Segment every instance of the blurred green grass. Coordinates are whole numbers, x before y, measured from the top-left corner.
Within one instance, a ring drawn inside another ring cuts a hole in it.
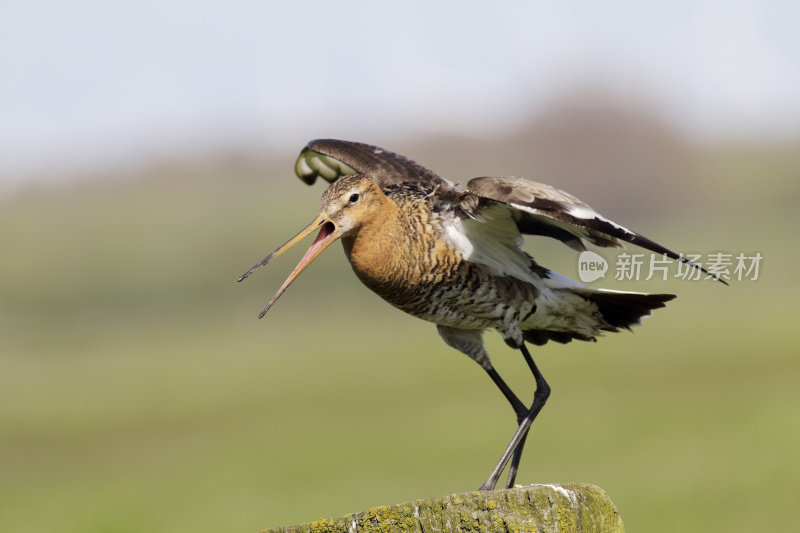
[[[0,531],[245,531],[353,512],[369,507],[477,488],[514,431],[514,416],[500,395],[476,364],[442,344],[432,326],[394,311],[358,283],[339,250],[327,251],[294,285],[262,322],[254,317],[297,261],[298,250],[239,285],[235,277],[314,217],[322,187],[306,188],[292,179],[290,157],[280,169],[237,169],[229,174],[168,169],[141,179],[87,181],[70,185],[31,188],[0,200]],[[597,343],[546,347],[533,352],[554,391],[549,404],[535,424],[518,483],[587,481],[607,489],[631,532],[792,530],[791,508],[800,471],[799,363],[795,323],[798,293],[796,231],[800,221],[796,156],[720,149],[704,159],[704,179],[675,211],[682,215],[629,221],[615,213],[605,213],[676,249],[763,253],[761,280],[724,286],[710,282],[605,282],[608,287],[678,293],[679,298],[632,333],[611,335]],[[532,393],[530,379],[522,359],[489,333],[489,348],[499,369],[524,398]],[[575,256],[568,249],[536,240],[529,247],[543,264],[575,277]]]

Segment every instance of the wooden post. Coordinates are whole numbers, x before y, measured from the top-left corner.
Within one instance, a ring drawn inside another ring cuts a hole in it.
[[[432,499],[394,505],[374,507],[363,512],[333,519],[322,519],[300,525],[267,529],[263,533],[375,533],[392,531],[421,533],[456,532],[488,532],[577,533],[624,533],[622,519],[605,491],[591,484],[573,483],[560,485],[539,484],[503,490],[461,493]]]

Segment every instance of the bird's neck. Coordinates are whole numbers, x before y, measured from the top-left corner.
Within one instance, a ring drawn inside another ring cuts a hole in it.
[[[419,258],[423,255],[418,248],[425,243],[419,231],[420,222],[417,210],[399,206],[386,198],[386,204],[368,221],[355,232],[342,238],[344,249],[354,271],[361,281],[368,287],[386,299],[392,300],[392,293],[400,287],[408,287],[420,282]]]
[[[391,253],[392,244],[400,231],[402,223],[402,214],[398,206],[386,198],[380,209],[376,209],[372,217],[364,222],[356,231],[342,237],[342,241],[347,257],[355,269],[369,271],[380,267]]]

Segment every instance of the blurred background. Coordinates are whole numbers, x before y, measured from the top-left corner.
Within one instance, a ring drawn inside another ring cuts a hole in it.
[[[301,277],[263,321],[255,317],[303,252],[288,254],[241,285],[234,279],[315,216],[323,186],[306,187],[292,174],[296,154],[311,138],[330,137],[370,142],[407,155],[456,182],[480,175],[521,175],[569,190],[607,216],[680,252],[763,254],[759,277],[723,285],[709,281],[615,281],[610,272],[600,286],[680,295],[635,332],[533,351],[554,392],[529,437],[518,483],[592,482],[608,491],[631,532],[794,530],[800,443],[797,313],[800,212],[800,5],[790,1],[608,2],[379,2],[13,1],[0,3],[0,531],[249,531],[478,488],[513,433],[515,417],[479,366],[440,342],[433,326],[395,311],[357,282],[341,252],[332,247]],[[533,392],[522,358],[489,333],[486,338],[497,367],[524,399]],[[560,244],[532,238],[526,247],[541,263],[575,278],[577,254]]]

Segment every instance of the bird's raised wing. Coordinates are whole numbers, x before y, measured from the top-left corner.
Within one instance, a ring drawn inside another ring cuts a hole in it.
[[[376,146],[355,142],[330,139],[317,139],[309,142],[298,157],[295,168],[296,173],[301,180],[310,185],[319,177],[331,183],[344,175],[363,174],[373,179],[382,189],[390,185],[419,182],[449,187],[453,185],[432,171],[407,158]]]
[[[478,197],[506,204],[514,210],[514,218],[521,233],[547,236],[560,240],[577,251],[586,250],[585,240],[602,247],[623,247],[622,241],[630,243],[690,265],[708,274],[704,269],[671,250],[639,234],[600,215],[587,204],[570,194],[551,186],[516,177],[479,177],[468,181],[468,192]],[[491,202],[471,202],[475,211],[467,214],[473,216],[479,214],[483,205]]]

